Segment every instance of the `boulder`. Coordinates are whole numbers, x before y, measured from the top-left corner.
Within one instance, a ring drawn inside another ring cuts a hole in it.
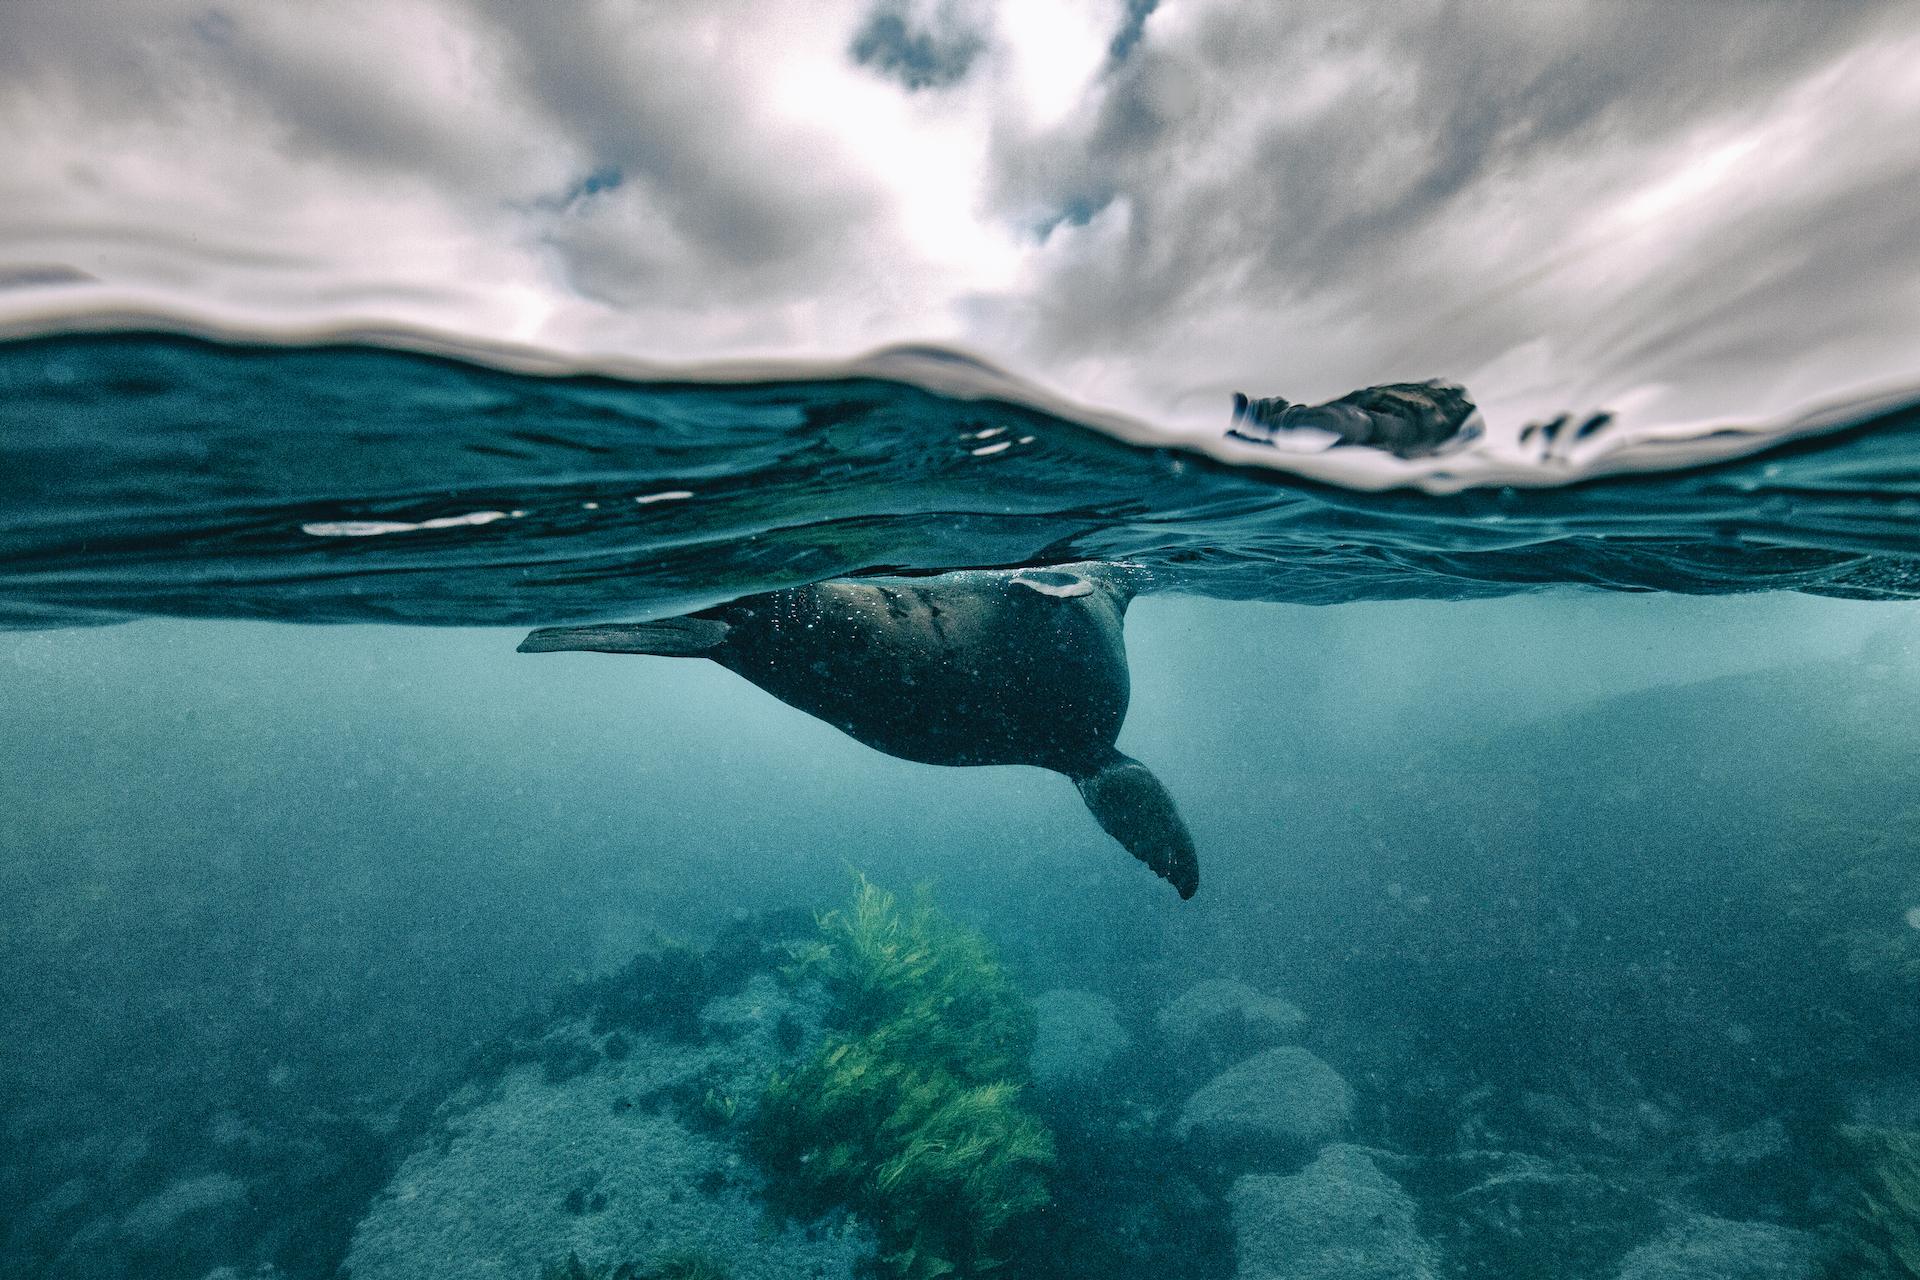
[[[1677,1221],[1661,1236],[1630,1251],[1618,1272],[1619,1280],[1814,1280],[1819,1273],[1816,1239],[1812,1234],[1766,1223],[1734,1221],[1695,1214]]]
[[[1306,1014],[1286,999],[1262,993],[1242,981],[1222,978],[1199,982],[1160,1009],[1155,1022],[1169,1050],[1181,1059],[1200,1059],[1209,1070],[1263,1049],[1293,1042],[1306,1022]]]
[[[1441,1245],[1453,1266],[1468,1275],[1515,1277],[1553,1276],[1565,1280],[1593,1280],[1612,1276],[1622,1255],[1660,1222],[1659,1208],[1645,1192],[1567,1161],[1508,1152],[1470,1152],[1423,1162],[1407,1182],[1426,1205],[1443,1204]]]
[[[1205,1153],[1267,1168],[1296,1165],[1345,1132],[1352,1117],[1353,1093],[1335,1069],[1302,1048],[1285,1046],[1265,1051],[1221,1073],[1189,1097],[1175,1126],[1179,1137]]]
[[[1093,1081],[1130,1045],[1130,1037],[1119,1022],[1113,1002],[1102,996],[1078,990],[1058,989],[1039,995],[1034,1001],[1037,1024],[1035,1045],[1031,1060],[1034,1083],[1043,1090],[1056,1090]]]
[[[1295,1175],[1248,1174],[1236,1180],[1229,1196],[1240,1280],[1433,1280],[1437,1273],[1433,1250],[1416,1229],[1414,1201],[1376,1165],[1364,1148],[1335,1144]]]
[[[817,1033],[817,1013],[767,975],[756,975],[740,994],[713,1000],[700,1011],[700,1023],[714,1033],[695,1041],[622,1032],[620,1050],[583,1070],[554,1074],[535,1061],[509,1067],[497,1082],[452,1106],[426,1142],[407,1159],[355,1229],[343,1270],[357,1280],[526,1280],[574,1252],[588,1267],[629,1261],[645,1267],[672,1253],[702,1254],[723,1261],[732,1280],[781,1280],[793,1276],[849,1280],[874,1252],[871,1234],[848,1221],[770,1224],[763,1209],[763,1178],[737,1149],[736,1126],[783,1055],[794,1024]],[[584,1020],[558,1032],[590,1040],[596,1033]]]

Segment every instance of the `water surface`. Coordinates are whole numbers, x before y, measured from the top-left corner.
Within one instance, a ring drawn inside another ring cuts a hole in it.
[[[1863,1225],[1858,1188],[1903,1166],[1857,1136],[1920,1131],[1920,850],[1912,762],[1920,745],[1919,416],[1902,402],[1741,437],[1735,455],[1622,474],[1563,458],[1457,493],[1362,488],[1116,432],[1111,423],[929,378],[817,376],[695,381],[547,375],[365,345],[294,348],[125,332],[50,336],[0,346],[0,847],[0,1271],[29,1276],[535,1276],[573,1250],[589,1266],[701,1250],[733,1276],[838,1274],[878,1247],[859,1214],[779,1227],[779,1178],[757,1171],[748,1135],[762,1082],[827,1036],[779,966],[862,873],[983,933],[1037,1019],[1020,1098],[1053,1134],[1052,1207],[1010,1229],[1005,1276],[1798,1276],[1863,1274],[1860,1250],[1908,1228]],[[1120,741],[1178,796],[1207,871],[1200,895],[1183,904],[1113,847],[1060,776],[1027,767],[939,769],[876,753],[702,660],[513,653],[527,625],[658,616],[832,577],[1093,560],[1127,563],[1146,588],[1127,613],[1133,700]],[[1251,1063],[1271,1087],[1205,1118]]]

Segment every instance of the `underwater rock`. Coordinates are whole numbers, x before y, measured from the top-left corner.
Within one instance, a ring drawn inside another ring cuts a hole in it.
[[[1039,995],[1033,1002],[1037,1025],[1031,1066],[1034,1083],[1042,1089],[1053,1089],[1097,1078],[1132,1041],[1119,1022],[1113,1002],[1105,997],[1079,990],[1057,989]]]
[[[444,1277],[448,1280],[525,1280],[572,1251],[589,1265],[630,1260],[643,1266],[674,1252],[696,1251],[727,1259],[733,1280],[772,1280],[773,1276],[848,1277],[874,1251],[871,1236],[845,1226],[770,1225],[761,1204],[762,1176],[737,1148],[736,1121],[787,1053],[794,1022],[818,1036],[819,1010],[762,973],[703,1007],[699,1037],[626,1031],[629,1053],[557,1080],[537,1060],[510,1066],[489,1090],[472,1090],[404,1164],[356,1228],[344,1270],[358,1280]],[[585,1035],[586,1021],[555,1033]]]
[[[1198,1054],[1214,1068],[1266,1048],[1293,1042],[1306,1021],[1306,1015],[1290,1001],[1262,993],[1237,979],[1219,978],[1198,982],[1159,1010],[1155,1021],[1171,1052],[1189,1061]]]
[[[1346,1131],[1351,1120],[1354,1094],[1344,1079],[1330,1066],[1302,1048],[1278,1047],[1264,1052],[1221,1073],[1188,1099],[1177,1122],[1178,1136],[1204,1152],[1269,1167],[1289,1165],[1306,1158]]]
[[[1416,1229],[1414,1201],[1392,1180],[1382,1173],[1366,1149],[1345,1144],[1330,1147],[1302,1172],[1293,1175],[1247,1174],[1235,1181],[1230,1196],[1238,1261],[1237,1280],[1433,1280],[1436,1274],[1434,1251]]]
[[[1450,1260],[1468,1275],[1581,1277],[1609,1276],[1626,1250],[1659,1223],[1658,1207],[1647,1194],[1569,1162],[1510,1152],[1470,1152],[1423,1163],[1417,1180],[1408,1183],[1424,1204],[1440,1198],[1450,1222],[1439,1238]]]
[[[1815,1237],[1809,1233],[1765,1223],[1732,1221],[1703,1215],[1690,1215],[1671,1226],[1662,1236],[1629,1252],[1619,1272],[1619,1280],[1813,1280],[1819,1271]]]
[[[1522,1094],[1520,1114],[1529,1124],[1520,1127],[1522,1133],[1537,1132],[1551,1137],[1558,1149],[1572,1153],[1604,1152],[1619,1158],[1632,1159],[1685,1139],[1678,1114],[1638,1092],[1638,1086],[1622,1081],[1615,1096],[1607,1097],[1584,1091],[1573,1101],[1532,1093]]]

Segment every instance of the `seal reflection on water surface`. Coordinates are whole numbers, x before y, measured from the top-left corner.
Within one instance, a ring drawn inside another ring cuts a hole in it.
[[[1198,864],[1192,840],[1169,793],[1147,768],[1114,747],[1130,698],[1122,620],[1134,592],[1125,572],[1105,565],[1079,564],[1042,569],[962,571],[927,577],[838,580],[748,597],[686,616],[649,622],[538,629],[521,642],[520,652],[584,651],[708,658],[871,747],[903,759],[939,765],[1034,765],[1068,775],[1102,828],[1188,899],[1198,888]]]

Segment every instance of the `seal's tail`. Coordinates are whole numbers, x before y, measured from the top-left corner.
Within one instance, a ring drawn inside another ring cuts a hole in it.
[[[717,619],[687,616],[648,622],[541,628],[532,632],[516,647],[518,652],[592,651],[611,653],[691,657],[708,656],[727,636],[727,624]]]
[[[1157,874],[1171,883],[1183,900],[1192,898],[1199,885],[1199,866],[1193,842],[1169,792],[1143,764],[1115,751],[1097,770],[1073,776],[1082,798],[1103,829]]]

